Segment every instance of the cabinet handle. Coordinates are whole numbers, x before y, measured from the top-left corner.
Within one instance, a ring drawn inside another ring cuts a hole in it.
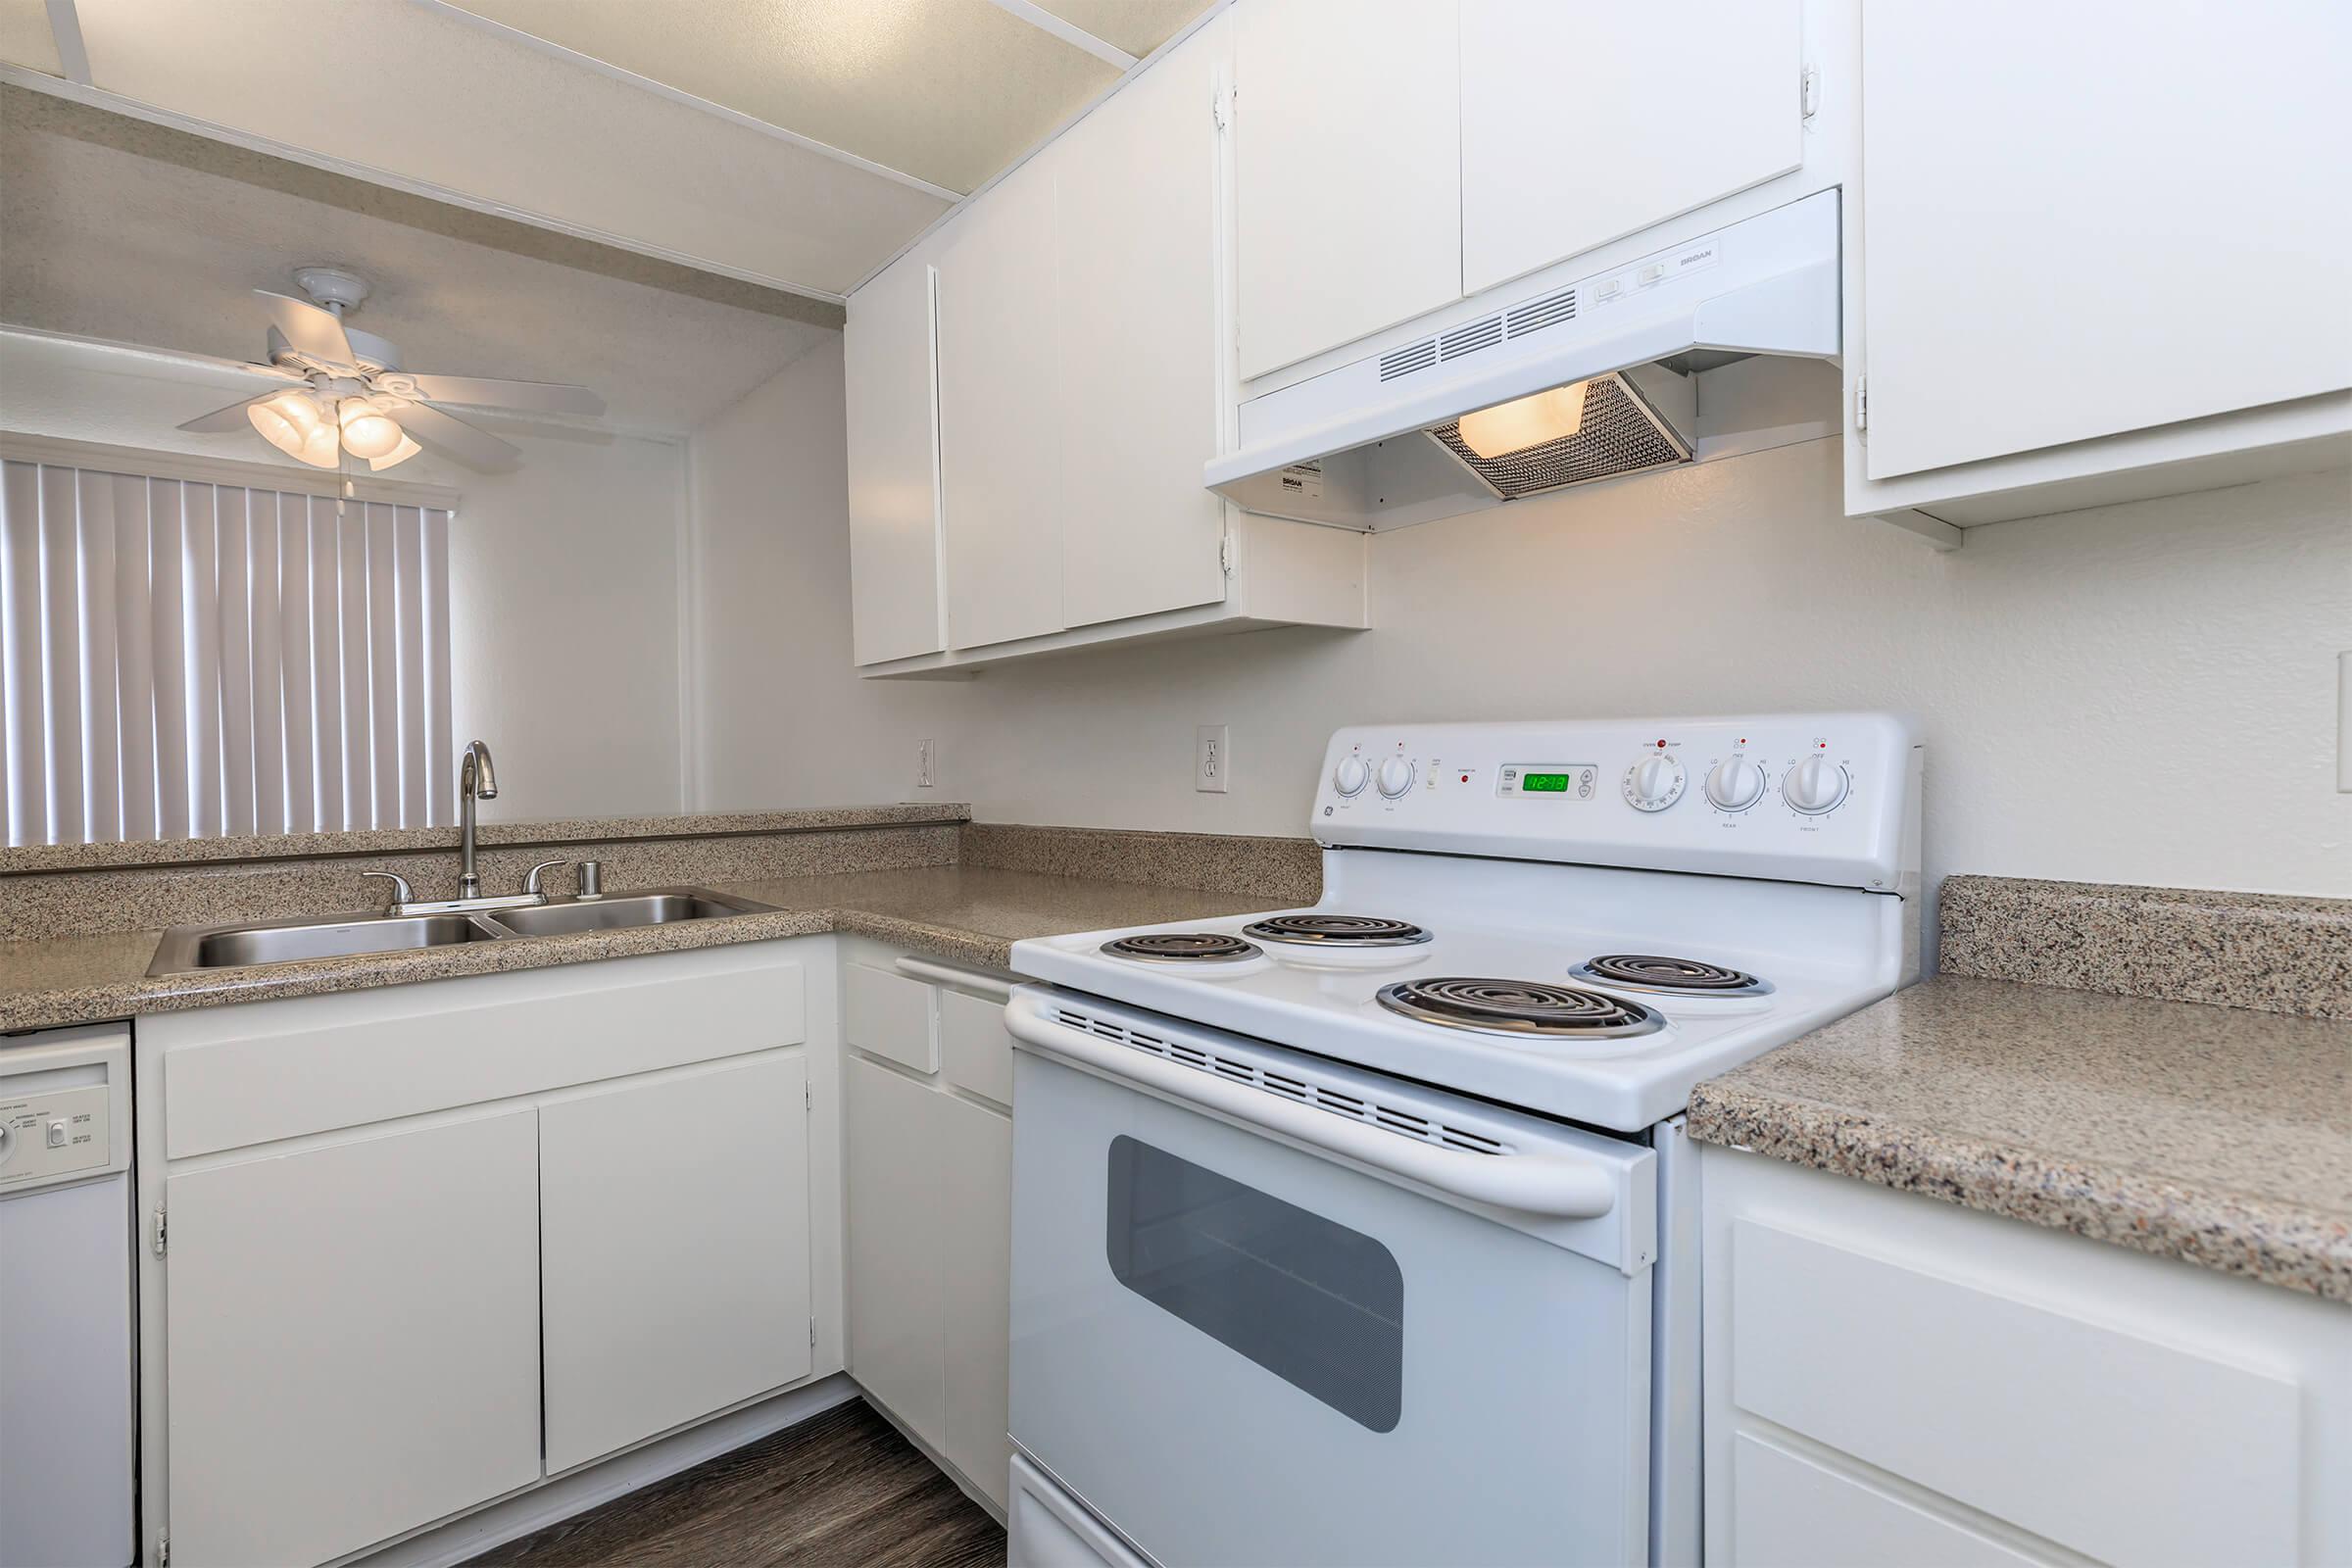
[[[1008,1002],[1012,994],[1012,982],[1006,978],[912,956],[901,956],[895,959],[895,967],[901,973],[912,979],[956,987],[974,992],[1000,1003]]]

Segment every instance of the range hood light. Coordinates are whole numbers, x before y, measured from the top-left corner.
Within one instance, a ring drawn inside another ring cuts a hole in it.
[[[1577,435],[1582,430],[1588,382],[1580,381],[1461,416],[1458,428],[1462,442],[1482,459],[1494,459]]]

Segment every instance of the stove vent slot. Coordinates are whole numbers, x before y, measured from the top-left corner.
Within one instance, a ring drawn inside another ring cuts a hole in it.
[[[1379,380],[1385,382],[1434,366],[1438,359],[1438,345],[1436,339],[1428,339],[1392,352],[1382,357],[1379,363]]]
[[[1571,287],[1514,307],[1506,313],[1507,337],[1515,338],[1574,318],[1577,313],[1577,291]]]
[[[1071,1008],[1055,1008],[1054,1019],[1064,1027],[1104,1039],[1404,1137],[1475,1153],[1500,1155],[1511,1153],[1510,1146],[1493,1138],[1439,1123],[1409,1109],[1369,1101],[1318,1083],[1310,1077],[1274,1072],[1239,1058],[1173,1041]]]
[[[1446,331],[1438,340],[1441,359],[1450,361],[1494,345],[1504,339],[1503,318],[1498,315]]]

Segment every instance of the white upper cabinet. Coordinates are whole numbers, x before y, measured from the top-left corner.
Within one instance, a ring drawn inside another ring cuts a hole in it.
[[[1669,6],[1566,4],[1559,0],[1460,0],[1461,285],[1470,295],[1800,168],[1804,157],[1801,0],[1706,0]]]
[[[1863,162],[1859,341],[1849,312],[1848,366],[1868,376],[1861,480],[1883,481],[2335,393],[2352,381],[2352,317],[2342,300],[2352,207],[2343,197],[2346,148],[2352,147],[2352,12],[2338,0],[2297,0],[2207,12],[2027,0],[1863,0]],[[1855,511],[1986,494],[2093,467],[2093,454],[2063,454],[2034,471],[1953,475],[1892,491],[1848,490]],[[2201,455],[2193,431],[2178,430],[2130,455],[2141,466]]]
[[[877,276],[850,300],[844,331],[855,659],[861,664],[937,652],[943,647],[939,602],[932,270],[926,258],[910,254]]]
[[[1054,255],[1057,234],[1056,145],[1048,148],[964,211],[939,262],[938,370],[948,648],[966,650],[1063,630],[1061,465],[1064,405],[1054,318],[1061,303]]]
[[[1217,453],[1225,414],[1228,348],[1219,266],[1226,172],[1216,112],[1227,70],[1225,19],[1217,18],[1103,104],[1059,144],[1058,307],[1053,315],[1060,361],[1063,620],[1083,626],[1220,601],[1224,596],[1222,503],[1201,482],[1202,465]]]
[[[1236,8],[1236,162],[1240,375],[1253,378],[1449,303],[1462,294],[1461,134],[1457,55],[1461,39],[1458,0],[1244,0]],[[1589,133],[1561,139],[1563,155],[1592,159],[1599,152]]]

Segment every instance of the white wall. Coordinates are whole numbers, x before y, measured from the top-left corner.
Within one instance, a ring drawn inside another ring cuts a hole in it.
[[[1925,858],[1931,883],[1954,871],[2352,896],[2352,797],[2334,792],[2335,652],[2352,645],[2352,489],[2342,471],[1970,530],[1964,549],[1942,556],[1896,529],[1840,515],[1838,446],[1825,440],[1380,535],[1371,551],[1375,629],[1358,634],[1284,631],[1084,654],[993,669],[966,683],[859,682],[846,675],[849,645],[838,349],[814,351],[721,420],[698,438],[710,647],[704,724],[709,805],[778,799],[909,798],[914,741],[938,737],[941,798],[970,801],[982,819],[1259,834],[1301,834],[1325,740],[1337,724],[1383,719],[1619,715],[1883,706],[1915,712],[1930,738]],[[1195,725],[1231,725],[1232,792],[1203,796],[1189,787]]]
[[[480,808],[485,820],[679,810],[685,804],[686,769],[681,765],[679,568],[685,478],[683,443],[668,439],[537,437],[501,429],[525,452],[519,471],[482,476],[422,455],[386,476],[448,485],[462,492],[451,542],[453,708],[459,747],[477,736],[492,746],[502,796]],[[255,438],[183,434],[177,422],[250,394],[249,384],[73,344],[0,335],[0,429],[288,466],[295,466]]]

